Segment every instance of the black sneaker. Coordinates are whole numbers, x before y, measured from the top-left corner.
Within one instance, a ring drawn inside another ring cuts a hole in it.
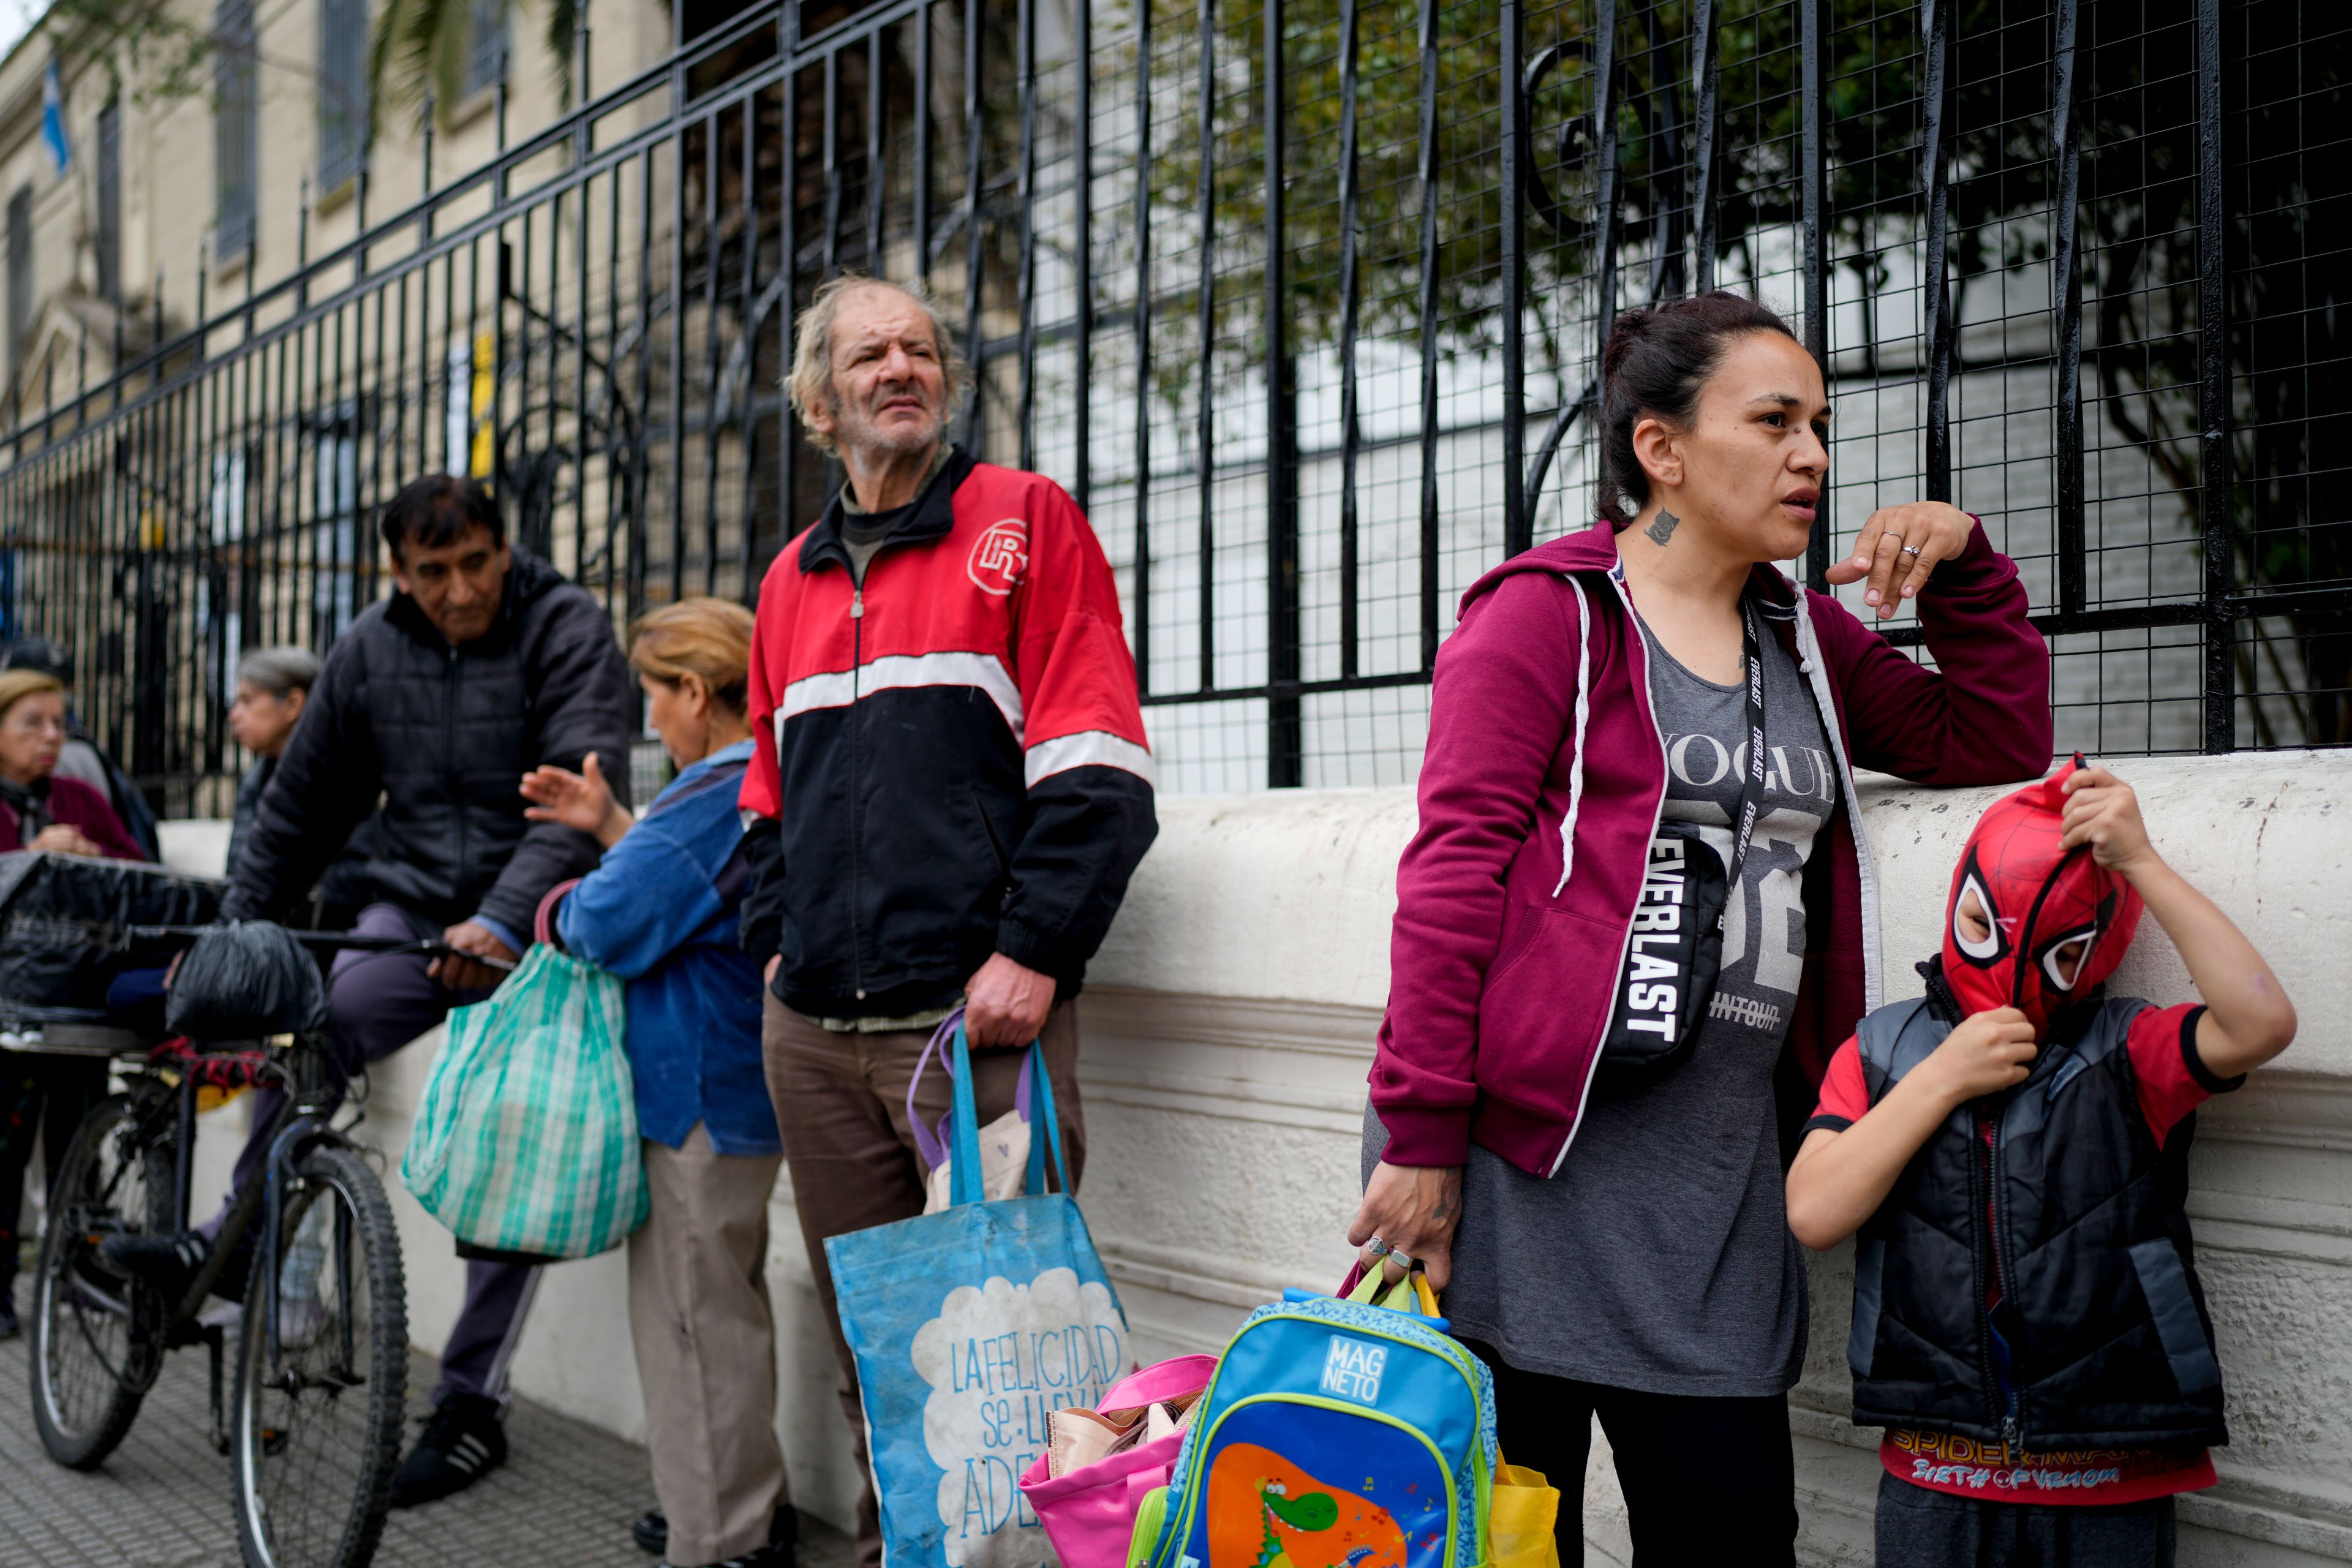
[[[153,1289],[165,1301],[175,1303],[185,1294],[208,1254],[210,1242],[196,1230],[187,1231],[148,1235],[123,1232],[109,1236],[99,1245],[99,1256],[105,1263]]]
[[[742,1554],[712,1564],[677,1565],[665,1562],[662,1568],[793,1568],[794,1554],[793,1544],[772,1542]]]
[[[410,1508],[435,1501],[463,1490],[505,1461],[508,1448],[497,1402],[478,1395],[454,1394],[446,1398],[426,1421],[423,1434],[400,1466],[394,1481],[391,1501],[393,1508]]]
[[[662,1510],[655,1509],[641,1516],[631,1526],[632,1538],[641,1550],[658,1556],[667,1552],[668,1535],[667,1519]],[[782,1549],[783,1555],[776,1561],[785,1568],[789,1568],[797,1537],[797,1516],[794,1508],[787,1504],[777,1509],[772,1522],[769,1550]],[[767,1568],[762,1563],[757,1568]]]
[[[643,1552],[658,1556],[667,1552],[667,1528],[666,1516],[660,1509],[647,1510],[631,1524],[631,1534],[634,1542]]]

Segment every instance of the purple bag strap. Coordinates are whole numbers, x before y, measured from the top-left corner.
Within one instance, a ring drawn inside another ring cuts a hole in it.
[[[953,1079],[953,1069],[949,1047],[964,1011],[960,1005],[940,1022],[927,1043],[911,1077],[906,1100],[907,1117],[915,1135],[919,1154],[927,1171],[938,1169],[949,1160],[948,1126],[952,1111],[942,1117],[936,1130],[927,1125],[917,1112],[917,1091],[924,1071],[936,1055],[940,1070]],[[1032,1074],[1025,1070],[1019,1076],[1015,1110],[1024,1122],[1031,1122]]]
[[[916,1110],[917,1091],[923,1073],[935,1054],[940,1055],[943,1070],[950,1071],[941,1047],[951,1038],[962,1011],[959,1007],[937,1026],[919,1057],[907,1093],[906,1105],[908,1121],[917,1142],[919,1154],[927,1170],[935,1170],[947,1162],[944,1122],[937,1134],[920,1118]]]

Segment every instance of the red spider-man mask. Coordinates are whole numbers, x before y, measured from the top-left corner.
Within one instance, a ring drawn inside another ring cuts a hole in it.
[[[1943,973],[1965,1014],[2013,1005],[2026,1014],[2040,1037],[2046,1037],[2052,1016],[2073,997],[2086,995],[2117,967],[2134,932],[2144,904],[2125,879],[2096,865],[2087,845],[2068,851],[2061,847],[2064,780],[2084,764],[2079,754],[2054,776],[2000,799],[1986,810],[1971,835],[1951,884],[1943,943]],[[1979,925],[1963,917],[1971,893],[1987,924]],[[2063,961],[2084,943],[2070,978]]]

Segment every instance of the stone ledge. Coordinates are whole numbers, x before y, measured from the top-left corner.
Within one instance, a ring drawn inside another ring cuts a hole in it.
[[[2224,1470],[2220,1485],[2207,1490],[2181,1495],[2177,1503],[2180,1522],[2229,1536],[2284,1547],[2332,1560],[2352,1562],[2352,1500],[2261,1481]]]
[[[1160,840],[1145,861],[1081,1004],[1081,1075],[1098,1139],[1084,1197],[1089,1222],[1146,1357],[1220,1347],[1245,1311],[1295,1283],[1328,1289],[1344,1265],[1366,1073],[1384,998],[1396,858],[1415,825],[1412,792],[1377,789],[1162,800]],[[2136,761],[2126,765],[2168,853],[2263,946],[2303,1008],[2304,1037],[2289,1058],[2201,1113],[2192,1211],[2209,1269],[2242,1446],[2219,1457],[2224,1484],[2182,1503],[2184,1563],[2243,1567],[2352,1559],[2352,1492],[2338,1486],[2352,1418],[2344,1324],[2352,1322],[2352,814],[2334,814],[2332,795],[2352,786],[2352,752]],[[1845,1420],[1843,1351],[1849,1258],[1838,1251],[1813,1258],[1815,1353],[1791,1405],[1807,1563],[1867,1564],[1876,1436]],[[616,1431],[635,1422],[616,1268],[603,1259],[554,1271],[515,1370],[520,1390]],[[772,1211],[783,1432],[803,1507],[844,1518],[855,1492],[823,1330],[783,1183]],[[1885,899],[1881,936],[1892,956],[1933,951],[1956,844],[1992,791],[1930,793],[1874,779],[1863,798]],[[425,1339],[446,1323],[462,1281],[441,1235],[412,1230],[412,1320]],[[432,1049],[425,1042],[376,1068],[370,1135],[397,1147]],[[2186,973],[2158,931],[2146,925],[2118,984],[2164,1002],[2190,996]],[[1594,1563],[1630,1560],[1603,1445],[1584,1492]],[[1916,982],[1891,962],[1890,991]]]
[[[2291,1066],[2262,1068],[2239,1090],[2210,1100],[2198,1112],[2199,1139],[2256,1142],[2315,1150],[2334,1154],[2352,1154],[2352,1079]],[[2305,1034],[2340,1028],[2340,1020],[2305,1016],[2301,1022]]]

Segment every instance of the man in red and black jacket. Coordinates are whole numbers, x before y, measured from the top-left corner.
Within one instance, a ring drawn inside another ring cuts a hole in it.
[[[942,321],[919,295],[853,277],[821,288],[798,326],[791,395],[813,442],[840,457],[849,480],[815,525],[786,546],[762,583],[749,680],[755,752],[741,791],[752,883],[744,906],[743,941],[770,980],[763,1047],[808,1256],[828,1307],[845,1410],[867,1468],[854,1364],[833,1310],[824,1239],[921,1213],[927,1192],[908,1116],[908,1086],[930,1031],[960,1002],[965,1008],[982,1124],[1012,1109],[1022,1046],[1042,1037],[1075,1178],[1083,1163],[1072,998],[1156,829],[1151,764],[1113,574],[1087,521],[1063,489],[1044,477],[976,462],[945,440],[964,375]],[[934,1126],[949,1107],[949,1080],[934,1069],[918,1083],[912,1110]],[[879,1563],[880,1539],[870,1480],[857,1521],[861,1563]]]

